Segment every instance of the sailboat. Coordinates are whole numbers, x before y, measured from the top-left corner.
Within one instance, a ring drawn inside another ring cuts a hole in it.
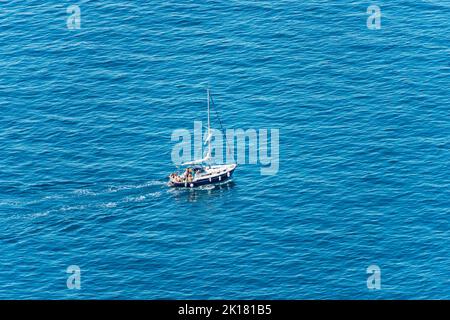
[[[225,182],[231,178],[237,166],[237,163],[227,164],[220,164],[216,165],[212,163],[211,150],[211,143],[212,135],[211,131],[210,112],[211,107],[210,105],[211,99],[210,90],[207,88],[207,108],[208,120],[207,137],[205,142],[207,145],[207,149],[206,156],[201,159],[199,159],[184,163],[181,165],[185,168],[183,173],[179,173],[175,172],[170,175],[168,185],[171,187],[193,188],[205,185],[221,183]]]

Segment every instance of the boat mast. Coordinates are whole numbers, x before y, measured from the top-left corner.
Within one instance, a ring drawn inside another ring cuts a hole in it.
[[[210,133],[210,91],[208,87],[207,92],[207,100],[208,122],[208,136]]]

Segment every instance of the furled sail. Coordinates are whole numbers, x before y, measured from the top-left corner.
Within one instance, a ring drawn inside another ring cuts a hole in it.
[[[211,158],[211,154],[209,153],[202,159],[195,160],[188,162],[182,163],[183,166],[195,165],[204,163],[210,160]]]

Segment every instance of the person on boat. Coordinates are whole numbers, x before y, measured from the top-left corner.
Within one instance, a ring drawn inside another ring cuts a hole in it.
[[[189,168],[186,168],[186,170],[184,174],[185,179],[188,180],[189,175],[191,175],[191,168],[187,167]]]
[[[179,177],[177,173],[173,173],[170,175],[170,179],[174,182],[181,182],[181,180],[180,175]]]

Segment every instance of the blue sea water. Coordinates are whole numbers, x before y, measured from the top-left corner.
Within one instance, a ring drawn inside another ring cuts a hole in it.
[[[247,1],[243,0],[195,1],[24,1],[12,0],[0,4],[0,299],[213,299],[450,299],[450,76],[450,1]],[[205,87],[212,87],[217,107],[227,128],[278,128],[280,132],[280,168],[277,176],[262,176],[258,165],[239,165],[232,183],[208,190],[177,190],[166,187],[166,176],[173,170],[171,133],[178,128],[192,129],[194,120],[205,120]],[[368,30],[366,8],[373,3],[381,7],[381,30]],[[81,30],[68,30],[66,8],[73,3],[81,8]],[[366,268],[373,263],[381,268],[381,290],[368,290]],[[66,267],[77,264],[81,269],[81,289],[68,290]]]

